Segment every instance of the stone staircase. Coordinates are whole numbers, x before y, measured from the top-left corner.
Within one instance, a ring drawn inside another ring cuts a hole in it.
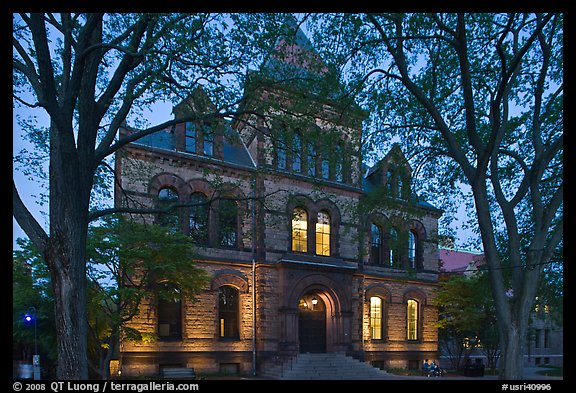
[[[360,380],[391,379],[392,377],[384,371],[346,355],[339,353],[303,353],[281,364],[278,364],[269,369],[265,374],[267,378],[286,380]]]

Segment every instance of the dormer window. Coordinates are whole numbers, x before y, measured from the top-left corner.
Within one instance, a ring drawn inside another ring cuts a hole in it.
[[[202,129],[203,131],[203,152],[205,156],[210,156],[211,158],[214,154],[214,133],[212,128],[208,125],[204,125]]]
[[[215,155],[215,136],[213,127],[211,125],[205,124],[200,125],[193,122],[185,122],[185,133],[184,150],[189,153],[202,154],[205,156],[212,157]]]
[[[186,122],[185,127],[185,146],[186,152],[192,153],[196,153],[196,127],[194,123],[190,122]]]
[[[392,193],[392,188],[393,174],[392,170],[388,170],[387,172],[386,179],[386,188],[390,196]]]

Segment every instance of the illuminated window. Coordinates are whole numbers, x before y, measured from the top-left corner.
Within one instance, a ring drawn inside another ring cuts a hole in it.
[[[408,259],[409,265],[412,269],[416,267],[415,261],[416,263],[416,237],[413,231],[409,231],[408,242]]]
[[[373,264],[380,265],[383,261],[382,254],[383,250],[382,243],[382,231],[380,226],[373,223],[371,226],[371,247],[370,262]]]
[[[379,340],[383,338],[382,330],[383,326],[383,302],[381,298],[377,297],[370,297],[370,320],[371,338],[375,340]]]
[[[203,244],[208,243],[208,202],[207,198],[203,193],[196,192],[191,195],[191,204],[192,204],[189,217],[189,234],[194,243]]]
[[[303,252],[307,252],[307,232],[308,214],[304,209],[300,208],[296,208],[293,212],[292,223],[292,251]]]
[[[330,256],[330,217],[328,213],[324,211],[318,212],[316,227],[316,255]]]
[[[418,340],[418,302],[410,298],[407,303],[407,340]]]
[[[181,294],[179,289],[174,285],[167,282],[158,284],[157,291],[158,300],[157,305],[158,329],[158,335],[160,339],[164,341],[177,340],[181,340],[182,336],[182,323],[181,300]]]
[[[224,286],[220,287],[218,292],[219,302],[218,306],[219,316],[219,337],[224,338],[239,338],[239,290],[236,288],[225,284]]]
[[[160,213],[158,216],[158,225],[168,228],[169,232],[175,233],[179,231],[179,217],[177,208],[165,213]],[[166,187],[159,190],[158,197],[158,203],[157,208],[164,209],[178,202],[179,196],[177,192],[170,188]]]

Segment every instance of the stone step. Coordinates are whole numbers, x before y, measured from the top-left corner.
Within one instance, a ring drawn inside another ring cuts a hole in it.
[[[305,353],[297,356],[288,361],[270,368],[264,375],[270,378],[292,380],[310,380],[314,379],[329,380],[346,380],[351,379],[355,380],[370,379],[385,379],[389,377],[386,372],[346,355],[337,353]]]

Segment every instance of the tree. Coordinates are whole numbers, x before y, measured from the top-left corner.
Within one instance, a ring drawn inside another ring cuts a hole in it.
[[[366,146],[387,145],[395,135],[416,164],[422,195],[445,195],[455,192],[458,181],[470,186],[496,309],[501,349],[500,376],[506,379],[522,379],[522,359],[530,314],[543,270],[559,247],[563,234],[563,101],[562,55],[563,15],[553,13],[531,14],[418,14],[318,15],[316,43],[348,75],[350,94],[361,92],[362,102],[372,114]],[[503,233],[506,248],[498,248],[496,233]]]
[[[13,286],[12,294],[13,328],[12,332],[13,340],[13,356],[31,363],[33,354],[40,354],[42,374],[48,377],[53,377],[52,365],[56,365],[56,356],[52,349],[56,341],[54,325],[54,316],[52,311],[53,297],[50,284],[49,273],[38,251],[31,242],[20,239],[16,239],[21,249],[13,251],[13,264],[12,268]],[[32,322],[25,322],[24,316],[30,313],[36,320]],[[34,331],[34,322],[36,325],[37,335]]]
[[[90,227],[87,255],[88,260],[89,292],[88,315],[90,337],[93,369],[104,379],[110,378],[109,364],[113,355],[117,353],[121,335],[129,339],[142,339],[141,332],[123,327],[125,323],[138,314],[141,301],[152,293],[159,297],[170,295],[160,283],[165,281],[176,284],[179,290],[190,299],[206,285],[208,276],[206,271],[194,265],[194,252],[191,238],[179,232],[171,233],[161,226],[141,224],[123,217],[105,216],[102,225]]]
[[[498,340],[494,341],[493,333],[496,326],[496,318],[494,304],[486,274],[481,271],[470,277],[459,275],[451,275],[440,283],[434,302],[439,308],[438,326],[439,330],[439,344],[452,355],[451,359],[455,369],[461,369],[465,363],[473,349],[479,347],[487,349],[489,355],[491,348],[498,347]],[[488,365],[494,367],[495,363],[493,362]]]
[[[241,22],[240,15],[178,14],[32,14],[13,15],[13,105],[40,109],[49,116],[49,124],[46,128],[22,119],[27,135],[36,145],[37,151],[30,154],[20,154],[14,159],[32,176],[46,180],[49,191],[49,232],[30,213],[13,182],[13,216],[29,238],[39,250],[50,270],[54,296],[57,338],[58,368],[57,379],[84,379],[88,378],[86,302],[86,245],[89,222],[120,209],[106,208],[97,197],[97,191],[110,192],[113,173],[112,157],[122,146],[179,122],[192,121],[202,116],[207,119],[231,116],[240,99],[238,85],[243,80],[248,66],[261,58],[269,46],[272,28],[281,26],[282,16],[270,15],[268,25],[251,25],[253,34],[235,27],[233,21]],[[201,84],[219,106],[209,113],[196,114],[192,111],[187,117],[152,125],[142,121],[144,110],[159,99],[181,101]],[[118,129],[129,119],[135,119],[140,130],[120,139]],[[39,157],[49,160],[48,177],[39,170]]]

